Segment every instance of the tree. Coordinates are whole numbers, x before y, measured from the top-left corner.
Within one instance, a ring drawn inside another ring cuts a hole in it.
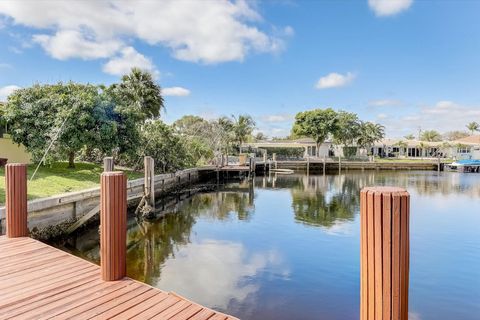
[[[467,128],[471,133],[473,135],[475,131],[479,131],[480,129],[480,124],[478,124],[478,123],[474,121],[475,122],[471,122],[466,126]]]
[[[232,128],[235,141],[239,148],[243,144],[252,133],[255,128],[255,122],[250,115],[240,115],[237,117],[233,115],[233,124]]]
[[[75,154],[85,146],[100,149],[104,151],[116,144],[116,124],[109,118],[98,87],[91,85],[78,84],[70,82],[51,85],[41,85],[37,84],[31,87],[17,90],[8,98],[5,117],[9,121],[10,131],[13,141],[23,145],[32,154],[34,161],[39,161],[49,145],[53,143],[49,154],[50,158],[68,158],[69,167],[74,167]]]
[[[335,128],[333,133],[333,137],[336,142],[345,146],[349,146],[355,143],[359,136],[360,124],[358,117],[355,113],[352,113],[344,111],[339,111],[337,114],[337,119]]]
[[[262,132],[257,132],[257,133],[254,138],[256,142],[257,141],[263,141],[268,139],[268,137]]]
[[[415,136],[413,134],[409,134],[403,137],[407,140],[415,140]]]
[[[367,122],[361,121],[359,125],[359,135],[357,140],[357,144],[362,148],[369,149],[376,142],[384,138],[385,135],[384,131],[385,127],[377,123]]]
[[[155,83],[151,74],[138,68],[132,68],[131,72],[127,75],[123,76],[120,83],[112,85],[108,90],[113,97],[116,105],[116,111],[122,114],[132,116],[137,120],[144,122],[149,119],[154,119],[159,117],[162,109],[164,109],[164,101],[161,95],[161,89],[159,85]]]
[[[401,150],[400,154],[404,155],[405,151],[408,147],[408,143],[402,140],[400,140],[397,144],[397,145]]]
[[[330,135],[335,133],[337,126],[337,113],[331,107],[326,109],[316,109],[297,113],[295,117],[295,122],[292,129],[292,133],[295,135],[310,137],[315,141],[317,156],[319,156],[319,151],[320,147]]]
[[[433,142],[441,141],[442,138],[440,133],[434,130],[426,130],[421,133],[420,140],[424,141]]]
[[[138,157],[147,156],[152,156],[155,160],[157,172],[170,172],[194,165],[195,163],[188,151],[183,139],[178,135],[174,131],[171,127],[165,124],[160,120],[155,120],[145,124],[144,129],[142,132],[141,149]]]
[[[457,140],[468,136],[469,135],[467,132],[459,131],[452,131],[445,133],[444,136],[445,139],[451,141]]]

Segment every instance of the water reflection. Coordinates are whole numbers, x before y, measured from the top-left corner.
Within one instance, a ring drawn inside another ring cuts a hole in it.
[[[225,311],[230,303],[242,303],[248,296],[253,294],[259,289],[259,285],[249,279],[257,277],[260,272],[267,268],[272,268],[281,264],[281,260],[278,253],[274,251],[251,253],[240,243],[227,241],[205,240],[198,243],[192,243],[191,245],[179,248],[174,259],[169,259],[162,267],[162,278],[154,284],[161,288],[168,288],[175,291],[180,289],[182,294],[199,303]],[[282,271],[281,275],[288,276],[288,271]]]
[[[379,185],[393,185],[407,188],[412,195],[411,238],[411,319],[440,319],[443,313],[451,319],[474,319],[480,310],[480,273],[470,266],[480,263],[479,225],[480,187],[477,175],[462,175],[457,173],[357,171],[333,175],[273,175],[256,178],[253,182],[229,183],[218,191],[176,200],[165,206],[165,217],[152,222],[128,221],[128,276],[169,291],[174,291],[197,302],[244,319],[320,319],[358,319],[359,285],[359,192],[364,186]],[[71,243],[76,254],[98,262],[98,228],[92,228]]]

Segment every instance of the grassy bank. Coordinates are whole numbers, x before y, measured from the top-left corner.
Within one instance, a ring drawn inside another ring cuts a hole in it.
[[[33,180],[28,182],[27,186],[28,190],[28,200],[33,199],[46,197],[68,192],[91,188],[99,185],[100,174],[103,170],[102,166],[86,163],[77,163],[75,169],[67,169],[68,163],[64,162],[60,162],[47,167],[41,166],[37,172]],[[0,168],[0,204],[5,204],[5,168]],[[127,175],[130,180],[144,176],[140,173],[127,171]],[[32,175],[35,169],[35,165],[30,165],[28,169],[28,179]]]

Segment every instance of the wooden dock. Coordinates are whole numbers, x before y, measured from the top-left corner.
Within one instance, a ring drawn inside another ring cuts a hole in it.
[[[87,261],[28,237],[12,238],[0,235],[0,319],[137,319],[218,320],[237,319],[201,306],[175,294],[166,292],[129,278],[113,281],[102,281],[100,267]]]

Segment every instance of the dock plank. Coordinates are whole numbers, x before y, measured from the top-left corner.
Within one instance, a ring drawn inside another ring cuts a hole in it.
[[[8,238],[0,235],[0,319],[145,319],[200,320],[237,319],[204,307],[175,294],[166,292],[129,278],[108,282],[101,280],[99,266],[30,238]]]

